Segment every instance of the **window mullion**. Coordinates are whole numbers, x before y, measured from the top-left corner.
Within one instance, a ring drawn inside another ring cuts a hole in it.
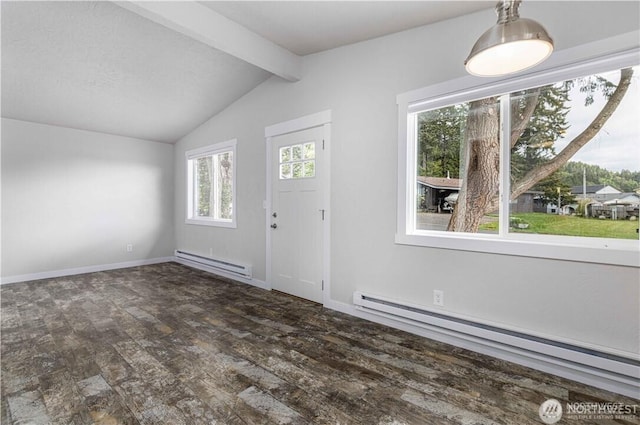
[[[511,117],[510,94],[503,94],[500,98],[500,165],[499,224],[499,237],[507,236],[509,232],[510,214],[510,154],[511,148],[510,144],[511,136]]]
[[[189,159],[187,161],[187,218],[192,217],[194,209],[193,208],[193,199],[194,195],[193,188],[195,183],[193,179],[193,160]]]
[[[221,199],[220,192],[221,194],[220,185],[220,160],[222,153],[217,154],[212,156],[211,179],[212,188],[211,191],[211,197],[210,201],[214,219],[218,221],[221,217]]]
[[[407,137],[408,139],[409,151],[405,153],[407,160],[407,172],[406,177],[412,184],[407,185],[406,190],[407,195],[406,226],[406,232],[415,232],[416,228],[416,213],[417,179],[415,178],[417,175],[417,154],[418,150],[417,123],[417,118],[416,114],[408,114]]]
[[[192,166],[190,170],[190,177],[191,185],[190,192],[191,196],[190,200],[191,216],[196,217],[198,214],[199,185],[198,171],[198,167],[197,160],[191,160]]]

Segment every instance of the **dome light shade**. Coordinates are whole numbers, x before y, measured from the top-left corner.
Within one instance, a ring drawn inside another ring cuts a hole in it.
[[[506,0],[498,3],[496,10],[498,17],[498,22],[481,36],[473,47],[469,56],[465,61],[465,69],[472,75],[487,77],[501,76],[521,71],[532,67],[542,62],[550,56],[553,50],[553,41],[542,25],[532,19],[519,19],[518,8],[521,0]]]

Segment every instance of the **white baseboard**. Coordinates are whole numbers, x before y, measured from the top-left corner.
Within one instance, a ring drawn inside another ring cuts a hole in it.
[[[253,278],[249,278],[237,275],[233,273],[228,272],[201,264],[196,262],[189,261],[181,258],[173,257],[171,261],[190,267],[194,268],[222,277],[235,281],[243,283],[263,289],[267,290],[271,290],[270,285],[264,281]]]
[[[0,285],[22,282],[36,280],[54,278],[89,273],[111,270],[125,268],[169,262],[174,261],[174,257],[161,257],[157,258],[116,263],[86,266],[81,267],[42,272],[20,275],[10,276],[0,279]]]
[[[323,305],[326,307],[347,314],[414,334],[511,362],[612,392],[640,400],[640,369],[637,377],[629,377],[613,372],[553,357],[540,353],[520,348],[425,324],[384,314],[374,314],[358,309],[353,305],[331,300]]]

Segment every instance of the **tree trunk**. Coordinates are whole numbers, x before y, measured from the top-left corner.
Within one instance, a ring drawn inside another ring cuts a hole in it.
[[[448,227],[448,231],[465,232],[476,232],[482,218],[494,204],[494,200],[498,195],[500,181],[499,177],[500,167],[500,146],[499,139],[500,123],[499,104],[496,98],[488,98],[471,102],[466,124],[462,160],[465,170],[462,187]]]

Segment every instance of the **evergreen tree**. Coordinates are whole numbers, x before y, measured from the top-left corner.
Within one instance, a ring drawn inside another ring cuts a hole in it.
[[[429,111],[418,115],[418,175],[433,177],[447,177],[458,178],[460,167],[460,148],[463,135],[463,128],[467,109],[462,105],[452,106]]]

